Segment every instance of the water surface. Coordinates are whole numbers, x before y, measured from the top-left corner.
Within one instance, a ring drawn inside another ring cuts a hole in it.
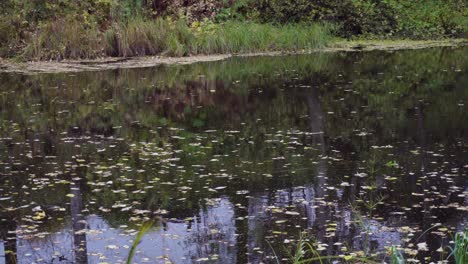
[[[436,250],[447,247],[454,232],[467,229],[468,215],[467,140],[468,60],[466,47],[429,49],[415,51],[337,53],[274,57],[234,58],[223,61],[189,65],[66,74],[40,74],[36,75],[0,74],[0,255],[6,255],[0,263],[14,263],[16,254],[19,263],[124,263],[135,235],[144,221],[152,219],[156,222],[139,246],[134,261],[140,263],[247,263],[274,262],[274,254],[285,262],[300,236],[312,240],[323,256],[356,253],[363,255],[384,253],[389,245],[399,245],[407,256],[427,263],[447,257]],[[381,260],[385,254],[374,257]]]

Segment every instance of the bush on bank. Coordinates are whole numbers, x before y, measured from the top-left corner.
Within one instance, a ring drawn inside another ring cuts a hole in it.
[[[349,37],[361,35],[376,35],[386,37],[394,37],[420,39],[426,39],[446,37],[466,37],[468,33],[468,2],[463,0],[337,0],[261,0],[254,3],[262,21],[274,21],[278,23],[283,23],[305,21],[324,21],[336,24],[338,28],[338,35],[345,37]]]

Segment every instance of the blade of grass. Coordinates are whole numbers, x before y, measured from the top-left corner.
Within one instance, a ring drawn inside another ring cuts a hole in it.
[[[151,229],[154,224],[154,222],[152,219],[151,221],[145,222],[141,227],[135,238],[131,247],[126,263],[129,264],[130,264],[134,256],[136,249],[136,248],[141,241],[144,235]]]
[[[271,244],[267,239],[266,241],[267,243],[271,249],[275,257],[276,263],[279,264],[280,264],[278,257],[275,250],[274,249]]]

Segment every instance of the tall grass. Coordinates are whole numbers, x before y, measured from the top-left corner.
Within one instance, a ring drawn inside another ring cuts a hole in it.
[[[124,57],[131,56],[136,56],[151,55],[161,53],[167,48],[165,41],[168,37],[168,31],[167,24],[161,19],[152,22],[141,20],[133,20],[127,23],[120,23],[112,25],[109,29],[104,32],[105,38],[105,47],[104,49],[105,55],[112,56],[120,56]]]
[[[15,50],[17,50],[20,43],[20,39],[18,30],[16,28],[17,24],[15,20],[9,17],[0,17],[0,57],[10,57],[12,52],[13,54]]]
[[[210,22],[194,23],[190,26],[183,20],[173,21],[169,19],[159,18],[155,20],[134,19],[124,23],[114,23],[104,30],[100,30],[89,26],[85,27],[79,22],[66,20],[49,22],[43,25],[30,40],[23,54],[24,59],[52,59],[56,60],[67,59],[94,58],[102,56],[109,56],[128,57],[154,55],[183,56],[204,54],[242,53],[272,51],[289,51],[308,50],[324,46],[331,38],[331,26],[317,24],[313,25],[300,24],[278,25],[228,21],[221,24]]]
[[[97,28],[91,27],[87,28],[83,26],[83,24],[75,20],[59,19],[42,25],[34,34],[29,41],[21,56],[26,59],[36,59],[41,60],[50,59],[59,60],[69,58],[93,58],[99,55],[101,47],[100,38],[101,34]]]
[[[193,53],[202,53],[206,54],[213,53],[239,53],[269,51],[287,51],[308,50],[325,46],[330,39],[331,26],[325,25],[318,25],[320,24],[310,25],[302,24],[278,25],[229,21],[221,25],[216,25],[212,30],[198,34],[196,39],[196,43],[192,47]]]

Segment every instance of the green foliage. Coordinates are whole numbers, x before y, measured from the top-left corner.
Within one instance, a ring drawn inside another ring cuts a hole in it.
[[[316,249],[316,247],[310,242],[304,240],[302,233],[301,234],[299,240],[296,246],[296,248],[292,257],[292,263],[294,264],[298,264],[306,262],[318,261],[322,264],[323,263],[322,258]],[[314,256],[313,257],[313,259],[305,260],[308,255]]]
[[[384,1],[380,1],[376,2],[367,0],[328,1],[324,0],[315,1],[301,0],[274,0],[270,1],[262,1],[258,2],[258,6],[259,12],[263,21],[274,21],[278,23],[325,21],[339,25],[339,33],[344,36],[367,33],[378,34],[385,34],[389,33],[394,23],[393,13],[389,12],[387,5]]]
[[[172,56],[184,56],[198,54],[232,53],[283,50],[291,51],[317,48],[325,45],[330,39],[330,27],[326,25],[277,25],[228,21],[220,24],[207,20],[200,22],[195,22],[190,26],[183,20],[175,20],[159,18],[153,21],[141,19],[135,19],[125,23],[115,23],[103,32],[92,26],[86,26],[74,20],[59,20],[42,25],[34,35],[22,55],[24,59],[48,59],[59,60],[66,59],[95,58],[101,56],[117,56],[126,57],[162,54]]]
[[[406,264],[405,259],[402,253],[398,250],[396,246],[392,246],[390,249],[390,264]]]
[[[467,28],[466,21],[466,17],[468,10],[467,4],[457,0],[445,1],[436,0],[426,1],[414,1],[392,0],[387,0],[388,6],[395,13],[396,27],[393,29],[395,33],[404,37],[417,38],[435,38],[445,36],[460,36],[466,33]]]
[[[467,6],[466,2],[455,0],[446,1],[438,0],[423,1],[391,0],[378,1],[374,0],[355,0],[333,1],[320,0],[316,1],[298,0],[265,0],[255,2],[262,21],[273,21],[279,23],[285,23],[305,21],[325,21],[337,24],[339,28],[339,34],[346,37],[357,35],[371,35],[398,36],[414,38],[431,38],[447,36],[460,36],[467,33]]]
[[[321,256],[319,252],[319,248],[316,243],[312,243],[304,240],[301,236],[296,246],[294,253],[291,257],[291,264],[321,263],[320,264],[326,263],[330,263],[334,260],[343,261],[347,263],[363,263],[376,264],[380,262],[368,258],[364,258],[353,255],[327,256]]]
[[[424,38],[463,37],[468,36],[468,3],[462,0],[380,0],[315,0],[216,0],[194,1],[144,0],[85,0],[81,1],[63,0],[46,1],[42,0],[29,1],[15,0],[6,0],[0,2],[0,56],[7,57],[22,55],[26,59],[94,58],[100,56],[134,56],[164,54],[173,56],[233,52],[249,52],[273,50],[294,50],[309,49],[322,46],[334,34],[348,38],[357,36],[372,37],[399,37],[420,39]]]
[[[454,259],[456,264],[468,263],[468,229],[463,232],[459,232],[455,234],[454,243],[453,249],[452,247],[451,249],[451,253],[449,257],[453,256]]]
[[[41,60],[46,59],[50,59],[59,60],[69,58],[96,58],[99,54],[99,31],[95,28],[88,28],[74,19],[61,19],[56,21],[49,23],[40,26],[37,32],[33,36],[30,42],[25,49],[22,55],[23,58],[28,59],[37,59]]]
[[[239,0],[235,1],[230,5],[229,6],[229,1],[224,0],[225,7],[221,8],[217,13],[215,17],[215,21],[218,22],[226,21],[231,20],[245,20],[248,16],[252,16],[256,13],[251,11],[252,4],[250,0]]]
[[[15,46],[18,40],[18,35],[16,30],[14,26],[9,20],[0,18],[0,56],[4,57],[8,57],[12,50],[14,50],[14,44]]]
[[[105,55],[112,56],[134,56],[153,55],[163,52],[167,47],[167,40],[169,27],[169,23],[161,18],[153,22],[141,20],[133,20],[128,23],[120,23],[112,25],[109,29],[104,32],[106,44],[105,47]]]
[[[195,53],[233,53],[254,52],[278,50],[288,50],[292,51],[303,50],[308,50],[323,46],[331,39],[330,35],[331,27],[327,25],[307,25],[303,24],[289,25],[280,25],[262,24],[254,23],[229,21],[219,25],[205,20],[205,22],[193,25],[195,31],[197,44],[192,47]]]
[[[397,168],[399,167],[398,163],[394,160],[391,160],[387,162],[386,165],[387,167],[392,168]]]
[[[52,59],[59,60],[67,58],[93,58],[99,55],[100,43],[99,31],[95,28],[88,28],[74,19],[61,19],[56,21],[42,25],[38,29],[26,47],[22,55],[21,56],[25,59]]]

